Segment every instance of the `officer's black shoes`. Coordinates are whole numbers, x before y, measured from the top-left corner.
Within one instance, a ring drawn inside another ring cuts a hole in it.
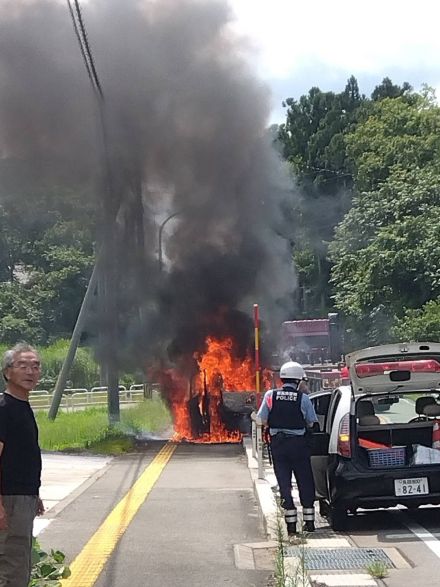
[[[316,531],[315,530],[315,525],[313,521],[307,521],[304,523],[303,530],[303,531],[307,533]]]
[[[287,523],[287,530],[288,536],[292,536],[296,535],[297,531],[296,523]]]

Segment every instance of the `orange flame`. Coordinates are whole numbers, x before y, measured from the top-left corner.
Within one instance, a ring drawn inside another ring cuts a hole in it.
[[[237,391],[255,391],[255,377],[254,364],[251,356],[240,358],[234,355],[234,341],[230,338],[219,340],[209,337],[206,341],[207,351],[193,356],[197,363],[199,372],[194,377],[192,383],[174,371],[168,371],[165,375],[166,380],[165,385],[168,391],[174,420],[175,433],[173,439],[177,441],[186,440],[194,442],[241,442],[242,435],[239,431],[228,429],[221,416],[222,391],[232,392]],[[270,371],[263,371],[263,386],[268,389],[270,385]],[[201,427],[201,430],[194,430],[194,411]]]

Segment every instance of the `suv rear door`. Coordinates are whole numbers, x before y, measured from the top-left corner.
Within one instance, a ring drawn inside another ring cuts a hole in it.
[[[309,444],[311,452],[311,460],[314,479],[318,498],[323,499],[327,497],[326,475],[328,462],[328,451],[329,443],[328,422],[327,424],[329,409],[334,391],[332,390],[327,390],[313,393],[309,396],[311,400],[318,418],[319,426],[319,431],[312,432],[309,436]]]
[[[404,391],[413,391],[434,390],[440,388],[440,343],[400,343],[367,348],[347,355],[346,360],[355,395],[366,394],[371,396],[384,393],[395,394]]]

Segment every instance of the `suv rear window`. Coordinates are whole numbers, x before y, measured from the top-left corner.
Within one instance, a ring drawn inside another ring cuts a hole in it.
[[[403,424],[420,421],[425,421],[436,417],[440,417],[440,398],[438,393],[428,394],[424,392],[418,393],[389,394],[381,395],[376,395],[358,400],[356,408],[356,414],[358,422],[367,421],[367,416],[374,416],[379,419],[378,424]]]

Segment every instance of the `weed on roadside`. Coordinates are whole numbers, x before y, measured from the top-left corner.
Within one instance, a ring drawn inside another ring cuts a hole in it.
[[[384,562],[379,560],[375,560],[366,566],[366,571],[374,578],[382,579],[388,576],[389,572],[388,566]]]
[[[29,587],[61,587],[61,579],[65,579],[71,575],[69,567],[65,564],[65,555],[60,551],[51,550],[49,553],[43,550],[37,540],[34,537],[32,547],[32,569]]]
[[[277,535],[277,548],[275,560],[275,568],[273,580],[270,586],[277,587],[305,587],[310,586],[306,564],[307,555],[306,550],[307,535],[303,533],[299,533],[294,537],[290,537],[286,539],[283,530],[283,523],[280,513],[278,509],[277,518],[277,525],[276,529]],[[286,557],[285,552],[286,547],[293,545],[297,547],[298,553],[296,557]]]

